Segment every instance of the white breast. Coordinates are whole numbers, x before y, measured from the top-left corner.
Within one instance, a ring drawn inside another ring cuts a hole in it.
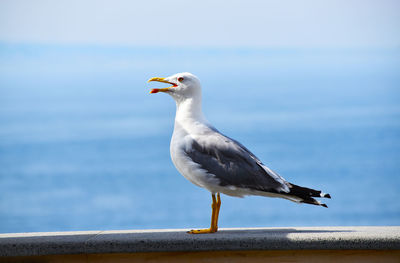
[[[176,168],[185,178],[191,182],[196,185],[207,189],[212,192],[216,192],[216,189],[219,189],[219,181],[214,175],[207,172],[206,170],[202,169],[200,165],[192,161],[192,159],[187,155],[185,151],[189,150],[189,147],[191,147],[195,134],[193,130],[189,134],[186,129],[176,122],[175,124],[174,131],[171,141],[170,148],[170,152],[172,161]]]

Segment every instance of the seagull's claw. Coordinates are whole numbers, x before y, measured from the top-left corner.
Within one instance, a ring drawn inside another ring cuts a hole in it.
[[[211,223],[210,228],[197,230],[191,230],[186,233],[193,234],[199,234],[216,233],[218,230],[218,217],[221,204],[220,194],[218,192],[217,194],[217,198],[212,192],[212,199],[213,201],[211,206],[212,208],[212,212]]]
[[[217,232],[217,229],[208,228],[208,229],[193,230],[187,231],[187,233],[192,234],[202,234],[213,233]]]

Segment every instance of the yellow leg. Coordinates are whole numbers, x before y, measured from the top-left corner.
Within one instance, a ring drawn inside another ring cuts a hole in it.
[[[215,222],[215,226],[217,230],[218,228],[218,223],[219,213],[221,205],[221,202],[220,195],[221,194],[217,193],[217,200],[216,205],[217,205],[216,209]]]
[[[216,200],[215,194],[212,194],[212,206],[211,204],[212,210],[211,223],[210,228],[206,229],[194,230],[189,231],[186,233],[195,234],[213,233],[217,232],[218,228],[218,222],[219,212],[221,204],[220,194],[218,192]]]

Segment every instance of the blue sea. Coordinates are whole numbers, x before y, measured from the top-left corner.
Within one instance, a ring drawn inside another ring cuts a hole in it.
[[[400,48],[305,48],[301,49],[259,48],[189,48],[6,44],[2,43],[0,50],[0,232],[138,229],[183,228],[209,227],[211,197],[209,192],[190,183],[177,172],[170,160],[169,143],[173,128],[175,104],[167,94],[149,94],[150,88],[165,87],[160,83],[145,83],[152,76],[164,77],[184,70],[196,74],[203,83],[203,107],[208,120],[223,133],[241,142],[267,165],[292,183],[322,190],[331,194],[332,198],[325,200],[329,208],[294,203],[283,199],[256,197],[236,198],[223,196],[219,227],[252,227],[400,225]]]

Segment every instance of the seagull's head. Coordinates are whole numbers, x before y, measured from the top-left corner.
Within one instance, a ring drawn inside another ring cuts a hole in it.
[[[148,80],[148,82],[155,81],[165,83],[172,85],[172,86],[166,88],[154,89],[151,90],[150,93],[154,93],[163,92],[168,94],[172,96],[176,101],[180,101],[192,98],[201,98],[201,87],[199,79],[194,75],[190,73],[187,72],[183,73],[178,73],[168,77],[164,78],[158,77],[154,77]]]

